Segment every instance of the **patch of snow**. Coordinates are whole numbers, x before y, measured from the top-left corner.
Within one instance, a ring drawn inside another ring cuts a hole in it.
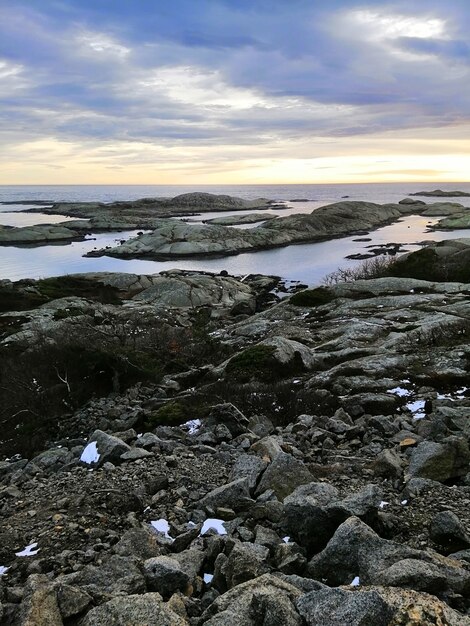
[[[10,569],[9,567],[1,566],[0,567],[0,577],[6,574],[9,569]]]
[[[379,508],[382,509],[386,506],[389,505],[389,502],[385,501],[381,501],[379,505]]]
[[[213,574],[208,573],[204,573],[203,576],[204,583],[208,584],[211,583],[213,578]]]
[[[293,384],[298,384],[302,381],[299,379],[295,379],[294,381],[293,379]]]
[[[406,500],[401,501],[401,505],[407,505],[408,501],[409,500],[404,499]]]
[[[144,513],[151,509],[151,508],[152,507],[148,506],[143,510],[143,514]]]
[[[172,541],[174,541],[174,539],[169,535],[170,527],[170,526],[167,520],[163,518],[160,518],[160,519],[153,521],[150,522],[151,526],[158,532],[163,534],[164,536]]]
[[[191,528],[193,528],[197,526],[197,524],[195,522],[191,521],[189,521],[187,525]]]
[[[390,393],[395,395],[399,397],[408,397],[412,395],[411,391],[398,386],[392,389],[388,390],[387,389],[387,393]]]
[[[190,434],[191,435],[196,433],[200,428],[202,423],[200,419],[193,419],[195,420],[190,420],[186,422],[181,426],[186,429],[187,429],[189,435]]]
[[[37,549],[36,549],[38,544],[37,542],[29,545],[24,548],[26,549],[14,554],[18,557],[27,557],[34,556],[39,552],[39,548]]]
[[[286,536],[282,538],[282,541],[285,543],[289,543],[290,540],[290,536]]]
[[[204,521],[200,534],[200,535],[204,535],[206,533],[211,529],[216,531],[217,534],[226,536],[227,532],[224,526],[224,522],[220,519],[213,518],[209,518]]]
[[[360,586],[360,580],[359,576],[356,576],[350,584],[351,587],[356,587]]]
[[[80,460],[82,462],[89,464],[97,463],[99,460],[101,455],[98,451],[97,444],[96,442],[90,442],[84,449],[81,455]]]
[[[406,406],[413,415],[413,419],[418,420],[416,419],[421,419],[425,417],[424,408],[425,404],[425,400],[418,400],[411,402],[407,403]]]

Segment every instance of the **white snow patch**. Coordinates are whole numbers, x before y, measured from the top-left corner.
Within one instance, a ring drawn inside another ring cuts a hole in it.
[[[299,379],[295,379],[294,381],[293,379],[293,384],[298,384],[302,381]]]
[[[189,521],[188,524],[189,527],[192,528],[196,527],[198,525],[195,522],[191,521]]]
[[[379,505],[379,508],[382,509],[386,506],[389,505],[389,502],[385,501],[381,501]]]
[[[224,526],[224,522],[220,519],[213,518],[209,518],[204,521],[200,534],[200,535],[204,535],[206,533],[211,529],[216,531],[217,534],[226,536],[227,532]]]
[[[153,521],[150,522],[151,526],[158,532],[163,534],[164,536],[172,541],[175,540],[169,535],[170,527],[170,526],[167,520],[163,518],[160,518],[160,519]]]
[[[193,419],[195,420],[190,420],[186,422],[182,425],[188,432],[189,435],[194,434],[200,429],[201,425],[201,420],[199,419]]]
[[[350,584],[351,587],[356,587],[360,586],[360,580],[359,576],[356,576]]]
[[[289,543],[290,540],[290,536],[286,536],[282,538],[282,541],[285,543]]]
[[[390,393],[395,395],[399,397],[408,397],[412,395],[411,391],[398,386],[392,389],[388,390],[387,389],[387,393]]]
[[[0,567],[0,577],[6,574],[9,569],[10,569],[9,567],[1,566]]]
[[[98,451],[97,444],[96,442],[90,442],[84,449],[79,460],[85,463],[90,464],[97,463],[99,460],[101,455]]]
[[[39,551],[39,547],[37,550],[38,543],[36,542],[26,546],[24,550],[14,554],[18,557],[24,557],[35,556]]]
[[[406,500],[401,501],[401,505],[407,505],[408,501],[409,500],[404,499]]]
[[[417,420],[419,419],[423,419],[425,416],[424,410],[425,402],[424,400],[418,400],[407,403],[406,406],[413,415],[413,419]]]
[[[203,576],[204,583],[208,584],[211,583],[211,582],[213,578],[213,574],[208,573],[204,573]]]

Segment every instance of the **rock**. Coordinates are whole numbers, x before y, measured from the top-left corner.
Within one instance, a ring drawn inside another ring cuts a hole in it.
[[[464,476],[468,471],[470,459],[470,453],[467,441],[462,438],[453,436],[445,439],[439,443],[428,441],[423,441],[413,450],[408,471],[408,477],[419,477],[444,482],[450,479],[458,478]]]
[[[190,581],[189,575],[183,571],[178,561],[174,558],[163,556],[159,556],[144,561],[144,568],[145,578],[149,589],[153,591],[158,591],[164,599],[168,599],[172,594],[178,591],[185,593],[187,592]]]
[[[89,607],[93,600],[91,596],[86,592],[77,587],[62,584],[56,585],[57,600],[61,615],[64,620],[80,614],[84,612]]]
[[[432,593],[441,579],[445,579],[448,588],[458,593],[468,594],[470,590],[470,574],[456,564],[457,562],[429,552],[419,551],[380,537],[356,517],[351,517],[340,526],[323,551],[312,558],[308,565],[308,570],[311,577],[325,581],[331,585],[349,584],[357,575],[363,584],[382,584],[384,579],[405,582],[409,580],[413,584],[418,581],[420,571],[427,574],[419,580],[420,588],[427,591],[426,584],[430,585]],[[423,561],[424,565],[417,567],[415,561]],[[395,568],[389,569],[396,564]]]
[[[433,517],[429,530],[430,538],[444,550],[446,554],[470,548],[470,537],[466,532],[464,526],[455,513],[448,511],[442,511]]]
[[[277,216],[272,214],[254,213],[247,214],[238,216],[234,215],[227,216],[205,220],[203,220],[203,223],[220,225],[229,226],[243,224],[251,224],[259,222],[266,221],[277,218]]]
[[[52,224],[38,224],[38,225],[22,227],[15,227],[0,225],[0,245],[12,245],[25,244],[46,245],[52,242],[69,242],[75,240],[83,239],[85,237],[75,231],[60,224],[50,225]]]
[[[199,503],[201,508],[210,509],[214,511],[220,507],[227,507],[237,511],[245,509],[254,502],[250,496],[248,479],[244,478],[240,478],[215,489],[202,498]]]
[[[138,448],[136,447],[122,454],[120,457],[121,460],[129,462],[146,458],[151,457],[154,455],[148,451],[143,448]]]
[[[220,425],[225,426],[233,437],[236,437],[247,432],[248,420],[232,403],[225,403],[212,406],[209,415],[204,421],[204,429],[213,429]]]
[[[302,620],[296,611],[294,603],[303,594],[295,587],[268,573],[259,577],[236,586],[217,598],[202,615],[202,623],[206,626],[256,626],[302,626]]]
[[[279,442],[277,438],[273,436],[267,436],[254,443],[251,447],[251,449],[264,459],[269,459],[271,462],[278,455],[282,453],[282,449]]]
[[[121,556],[127,556],[134,557],[145,560],[154,557],[159,556],[161,549],[158,543],[156,534],[152,530],[144,528],[134,528],[125,532],[114,548],[115,553]]]
[[[417,196],[438,197],[470,197],[470,193],[459,191],[450,191],[437,189],[433,191],[422,191],[409,194],[411,196]]]
[[[80,571],[59,577],[57,581],[68,585],[77,586],[99,600],[106,600],[115,595],[141,593],[145,592],[145,581],[141,572],[134,559],[127,557],[122,557],[117,555],[113,555],[100,565],[87,565]]]
[[[271,462],[263,474],[256,490],[257,495],[269,490],[273,490],[279,500],[283,500],[287,496],[299,486],[311,482],[313,477],[302,461],[287,453],[281,452]]]
[[[430,593],[437,594],[443,591],[447,588],[447,581],[444,571],[431,563],[427,563],[420,560],[410,558],[398,561],[380,573],[377,582],[385,586],[409,587],[418,591],[426,591]]]
[[[326,483],[313,483],[300,486],[284,500],[284,514],[283,523],[287,533],[310,553],[314,553],[323,548],[332,536],[336,528],[332,523],[326,509],[328,505],[338,499],[338,492],[334,487]]]
[[[233,466],[230,475],[230,480],[236,480],[242,478],[246,478],[248,482],[248,486],[250,491],[254,490],[262,473],[267,468],[268,464],[265,460],[255,455],[243,454],[238,457]]]
[[[186,626],[188,622],[173,611],[163,603],[162,598],[159,593],[146,593],[142,595],[130,595],[116,598],[91,610],[81,622],[81,626],[178,626]]]
[[[95,430],[89,439],[88,444],[95,442],[99,456],[98,465],[102,465],[107,462],[115,463],[120,461],[123,454],[131,450],[131,447],[118,438],[108,434],[100,430]]]
[[[135,447],[140,448],[149,449],[161,443],[161,439],[158,436],[151,432],[146,432],[140,437],[138,437],[135,443]]]
[[[54,587],[46,576],[39,574],[32,574],[28,579],[26,584],[24,596],[21,606],[21,622],[22,626],[63,626],[63,622],[58,603],[56,591]]]
[[[325,588],[320,590],[307,593],[297,600],[296,607],[309,626],[388,626],[394,613],[376,591],[353,592],[340,589],[333,589]]]
[[[212,224],[188,224],[174,220],[155,220],[153,232],[129,240],[117,247],[91,252],[87,256],[99,256],[105,254],[118,257],[133,257],[161,259],[230,254],[288,245],[294,243],[317,241],[339,236],[362,230],[369,230],[397,219],[405,212],[406,206],[396,204],[380,205],[367,202],[343,201],[316,209],[312,214],[297,214],[268,221],[255,228],[243,230]]]
[[[386,478],[400,478],[403,473],[403,466],[404,464],[401,458],[394,450],[386,449],[380,453],[374,463],[373,468],[374,474]]]
[[[256,578],[267,572],[268,568],[267,561],[269,554],[268,548],[260,545],[247,542],[242,543],[237,542],[232,549],[227,560],[224,561],[221,570],[217,571],[217,566],[215,574],[219,580],[221,576],[225,579],[226,587],[229,589],[254,578]]]
[[[31,463],[37,467],[45,471],[50,471],[54,472],[60,470],[64,465],[72,460],[72,456],[68,450],[63,448],[56,448],[54,449],[46,450],[34,458]]]

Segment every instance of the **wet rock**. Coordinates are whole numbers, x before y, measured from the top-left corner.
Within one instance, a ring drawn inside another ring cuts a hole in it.
[[[289,454],[281,452],[272,461],[264,472],[255,493],[260,494],[268,490],[273,490],[279,500],[283,500],[287,496],[299,486],[311,482],[313,477],[303,462]]]
[[[347,592],[341,589],[333,589],[326,588],[308,593],[297,600],[296,607],[309,626],[389,626],[393,612],[376,591]]]
[[[160,593],[146,593],[142,595],[131,595],[116,598],[91,610],[82,621],[81,626],[127,626],[131,625],[136,626],[186,626],[188,622],[173,611],[163,602]]]

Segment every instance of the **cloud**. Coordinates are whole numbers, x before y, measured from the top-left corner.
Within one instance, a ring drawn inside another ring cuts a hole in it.
[[[316,148],[322,140],[336,141],[429,128],[466,128],[470,122],[470,48],[465,39],[470,20],[470,6],[461,0],[449,0],[445,7],[436,0],[417,0],[412,6],[399,0],[384,2],[333,0],[329,3],[271,0],[200,0],[196,11],[192,0],[175,0],[171,3],[51,0],[36,4],[20,0],[3,0],[0,17],[0,141],[13,149],[40,140],[79,145],[84,149],[131,145],[132,162],[156,158],[175,146],[184,161],[182,150],[223,150],[269,158],[275,153]],[[99,159],[116,158],[101,152]]]

